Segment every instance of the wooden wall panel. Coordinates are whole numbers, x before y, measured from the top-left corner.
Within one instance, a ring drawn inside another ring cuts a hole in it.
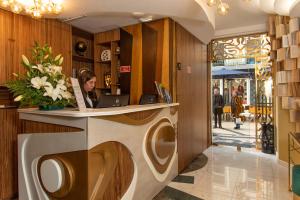
[[[207,149],[210,145],[209,140],[210,135],[209,132],[211,131],[210,127],[211,129],[210,110],[211,112],[210,105],[210,100],[211,94],[210,85],[211,81],[209,77],[211,77],[210,74],[210,68],[208,67],[207,56],[207,45],[202,44],[201,47],[201,56],[202,54],[201,65],[202,72],[201,74],[202,88],[201,92],[199,92],[200,97],[199,99],[203,98],[203,94],[208,94],[207,97],[202,100],[202,108],[200,112],[202,117],[202,125],[201,129],[202,133],[202,152]]]
[[[0,62],[0,85],[4,85],[8,80],[14,78],[12,73],[24,73],[24,68],[21,64],[21,55],[23,54],[31,58],[31,49],[35,41],[39,42],[42,46],[47,42],[52,48],[55,54],[61,53],[64,57],[63,71],[68,75],[71,75],[72,68],[71,61],[72,63],[71,47],[72,41],[71,26],[55,20],[49,19],[44,19],[36,20],[28,16],[19,15],[0,9],[0,29],[1,33],[0,38],[0,53],[1,57]]]
[[[9,72],[8,80],[13,78],[12,73],[24,73],[25,70],[21,63],[21,55],[23,54],[30,58],[31,56],[31,49],[35,41],[36,41],[42,44],[44,43],[46,35],[44,34],[45,26],[46,25],[39,20],[33,20],[32,18],[23,16],[22,15],[12,14],[12,28],[11,51],[10,53],[12,57],[12,62],[8,64],[10,65],[8,72]]]
[[[11,54],[9,53],[11,48],[11,43],[10,41],[12,37],[12,31],[11,27],[12,23],[12,14],[8,12],[4,11],[3,12],[0,16],[0,53],[1,57],[0,62],[0,68],[1,72],[0,75],[0,85],[4,85],[5,81],[7,80],[8,74],[8,70],[11,66],[9,64],[12,60]],[[1,13],[1,9],[0,11]]]
[[[208,85],[207,70],[207,49],[205,44],[204,44],[178,24],[175,25],[176,31],[176,49],[177,55],[176,57],[177,63],[181,63],[182,69],[177,71],[177,100],[180,104],[179,109],[178,132],[178,149],[179,171],[182,171],[196,156],[207,148],[207,134],[209,121],[208,120],[207,112],[209,112],[207,106],[209,97],[206,97]]]
[[[115,30],[103,32],[99,34],[95,34],[94,36],[95,41],[97,41],[99,43],[104,43],[114,41],[120,40],[120,34],[119,29],[113,29]]]
[[[60,54],[64,57],[64,61],[62,67],[63,67],[63,71],[67,76],[71,76],[72,74],[72,29],[70,25],[63,23],[60,22],[56,20],[45,20],[45,36],[46,34],[45,42],[51,46],[53,51],[54,55]]]
[[[0,121],[2,122],[0,128],[0,198],[1,200],[5,199],[9,199],[16,198],[18,194],[18,175],[17,170],[18,172],[17,161],[17,143],[18,121],[18,114],[16,109],[0,109]]]

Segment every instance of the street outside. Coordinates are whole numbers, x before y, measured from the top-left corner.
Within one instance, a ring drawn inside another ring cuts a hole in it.
[[[255,146],[255,122],[246,121],[243,125],[241,125],[240,129],[234,129],[235,125],[234,122],[222,121],[222,129],[218,128],[214,128],[212,129],[213,137],[213,144],[224,145],[231,146],[235,146],[239,145],[242,147],[254,148]],[[212,127],[215,126],[213,122]]]

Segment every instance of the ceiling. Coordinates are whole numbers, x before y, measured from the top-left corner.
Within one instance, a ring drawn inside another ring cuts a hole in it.
[[[244,26],[266,23],[266,19],[268,14],[259,9],[257,5],[256,1],[252,0],[251,2],[246,2],[242,0],[224,0],[224,2],[226,2],[230,5],[230,9],[229,13],[225,16],[216,15],[216,30],[226,29],[239,27]]]
[[[258,5],[258,0],[252,0],[251,2],[247,2],[242,0],[223,0],[223,2],[229,3],[230,7],[229,13],[225,16],[221,16],[217,14],[216,15],[215,37],[225,37],[229,36],[234,35],[244,34],[252,32],[262,32],[266,31],[266,27],[267,19],[268,14],[260,9]],[[263,0],[266,1],[268,0]]]
[[[67,20],[67,22],[75,26],[90,32],[95,33],[113,29],[119,27],[139,23],[139,18],[151,15],[155,19],[166,17],[170,17],[179,23],[206,44],[213,38],[230,36],[256,32],[262,32],[266,31],[266,27],[267,17],[269,13],[276,13],[284,15],[290,15],[300,17],[300,0],[253,0],[250,2],[243,0],[222,0],[230,5],[230,10],[227,16],[221,16],[216,13],[215,8],[208,7],[205,0],[115,0],[64,0],[64,12],[57,17],[62,20]]]
[[[155,19],[166,17],[171,17],[205,43],[209,42],[214,33],[214,22],[215,22],[213,10],[207,6],[203,0],[145,0],[86,0],[84,1],[80,0],[64,0],[64,11],[57,17],[63,20],[75,18],[82,16],[84,17],[67,21],[71,24],[90,32],[95,33],[115,28],[137,23],[139,22],[138,18],[142,17],[146,17],[150,15]],[[143,13],[138,15],[134,14],[136,12]]]

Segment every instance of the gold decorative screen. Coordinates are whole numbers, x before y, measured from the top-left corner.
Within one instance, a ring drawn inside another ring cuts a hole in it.
[[[270,57],[271,45],[270,41],[270,37],[266,33],[262,34],[256,34],[243,36],[239,36],[232,38],[219,39],[213,40],[210,44],[210,53],[209,51],[210,59],[211,63],[218,63],[218,62],[230,59],[253,58],[255,61],[255,70],[256,78],[264,80],[268,79],[271,75],[271,69],[272,63]]]

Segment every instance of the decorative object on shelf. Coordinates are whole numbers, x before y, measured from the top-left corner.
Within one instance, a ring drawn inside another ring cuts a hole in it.
[[[2,7],[10,9],[12,12],[17,13],[17,14],[22,12],[30,15],[35,18],[39,18],[43,16],[41,15],[48,14],[60,14],[63,8],[63,0],[12,0],[0,0],[1,5]]]
[[[103,50],[101,53],[101,61],[110,61],[111,59],[111,52],[108,48],[107,50]]]
[[[81,74],[85,71],[89,71],[91,70],[87,67],[82,67],[84,68],[80,68],[78,71],[79,76]]]
[[[104,76],[105,86],[106,88],[110,88],[111,86],[112,81],[111,80],[111,74],[110,73],[106,73]]]
[[[223,15],[229,14],[228,13],[229,9],[229,5],[226,3],[225,3],[221,0],[207,0],[207,5],[211,7],[215,6],[215,5],[217,6],[217,10],[218,14]],[[252,0],[243,0],[246,2],[250,2]]]
[[[36,42],[32,51],[32,61],[28,60],[26,56],[22,55],[22,64],[27,70],[26,74],[18,74],[14,73],[16,80],[9,81],[6,85],[14,94],[15,100],[20,102],[20,106],[39,106],[43,110],[61,109],[65,106],[74,103],[74,97],[70,91],[71,87],[69,80],[62,72],[62,68],[63,58],[60,54],[55,57],[53,56],[51,47],[46,44],[45,46],[41,46]]]
[[[86,43],[82,41],[78,41],[75,45],[75,52],[80,56],[84,56],[84,52],[87,50],[87,45]]]
[[[172,98],[168,90],[160,83],[156,81],[154,81],[154,85],[155,84],[159,99],[159,102],[170,103],[172,103]]]
[[[115,48],[117,49],[115,50],[116,52],[114,53],[119,54],[120,54],[120,47],[119,46]]]

